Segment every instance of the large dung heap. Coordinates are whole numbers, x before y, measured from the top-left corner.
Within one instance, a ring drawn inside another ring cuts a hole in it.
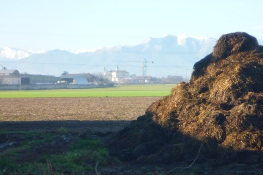
[[[242,162],[244,163],[263,162],[262,149],[263,151],[263,47],[259,46],[256,38],[244,32],[237,32],[228,34],[221,36],[214,48],[213,52],[195,64],[191,79],[188,83],[183,82],[179,84],[172,90],[170,95],[155,102],[146,110],[145,115],[138,117],[137,121],[132,121],[129,127],[125,128],[113,137],[109,146],[111,153],[116,156],[125,161],[134,161],[148,163],[169,163],[181,161],[191,162],[196,156],[200,147],[202,148],[198,160],[200,162],[207,162],[213,160],[218,163],[230,162]]]

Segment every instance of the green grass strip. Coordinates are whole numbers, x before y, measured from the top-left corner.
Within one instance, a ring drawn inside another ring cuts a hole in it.
[[[176,85],[172,84],[168,84],[164,85],[160,84],[150,84],[146,85],[125,85],[106,88],[102,88],[82,89],[67,89],[45,90],[30,90],[24,91],[26,90],[16,91],[0,91],[0,98],[51,98],[58,97],[56,98],[70,97],[74,98],[75,97],[136,97],[165,96],[169,95],[172,89]]]

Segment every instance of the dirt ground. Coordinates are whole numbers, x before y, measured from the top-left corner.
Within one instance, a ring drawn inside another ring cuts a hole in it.
[[[24,152],[16,157],[18,162],[32,162],[40,159],[40,157],[46,154],[56,154],[67,149],[67,146],[79,138],[88,136],[103,139],[113,132],[120,130],[129,125],[130,121],[137,119],[137,117],[144,114],[147,107],[161,97],[107,97],[103,98],[32,98],[10,99],[0,99],[0,131],[12,131],[5,134],[0,134],[0,153],[4,154],[9,149],[13,149],[18,146],[24,141],[31,141],[37,139],[41,139],[40,136],[28,136],[21,134],[17,134],[21,131],[41,131],[35,133],[44,133],[58,135],[54,140],[48,142],[34,145],[34,148]],[[144,171],[157,171],[155,166],[151,166],[147,169],[143,166],[143,170],[139,170],[138,165],[133,165],[124,163],[115,167],[111,167],[109,168],[100,166],[99,171],[103,174],[121,174],[125,171],[125,174],[145,174]],[[6,174],[12,172],[7,170]]]
[[[114,97],[96,98],[90,97],[88,98],[32,98],[10,99],[0,99],[0,121],[33,121],[66,120],[132,120],[136,119],[139,115],[143,115],[146,108],[160,97]]]
[[[138,116],[143,115],[148,106],[157,100],[162,97],[123,97],[119,98],[115,97],[108,98],[33,98],[11,99],[0,99],[0,130],[17,131],[37,131],[50,132],[64,130],[68,132],[54,132],[54,134],[62,134],[50,142],[35,146],[35,149],[18,156],[20,162],[29,162],[35,160],[45,154],[51,154],[58,153],[66,149],[67,145],[72,142],[78,137],[92,134],[93,133],[103,139],[104,137],[103,133],[107,134],[116,131],[128,126],[131,120],[135,120]],[[181,164],[161,165],[128,164],[124,163],[115,167],[99,166],[99,171],[103,174],[159,174],[159,172],[168,172],[164,174],[180,174],[184,175],[197,174],[213,174],[217,175],[226,174],[261,174],[253,168],[241,165],[231,165],[228,167],[219,167],[195,165],[188,169],[189,164],[191,164],[193,160]],[[7,134],[2,134],[0,140],[0,153],[19,145],[19,143],[26,140],[30,141],[36,139],[35,137],[29,138],[23,135],[13,134],[11,133]],[[175,172],[167,173],[178,166],[179,167]]]
[[[88,98],[32,98],[10,99],[0,98],[0,129],[5,130],[52,130],[62,128],[69,130],[82,130],[103,131],[101,130],[110,131],[108,130],[115,131],[121,129],[131,121],[137,119],[138,116],[143,115],[147,107],[161,97],[114,97],[96,98],[90,97]]]

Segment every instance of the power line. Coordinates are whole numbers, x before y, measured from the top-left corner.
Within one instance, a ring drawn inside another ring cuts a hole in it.
[[[47,63],[31,62],[26,62],[10,61],[0,61],[2,62],[9,63],[13,64],[12,63],[18,64],[16,63],[21,64],[38,64],[42,65],[40,64],[53,65],[57,65],[74,66],[88,66],[92,67],[93,66],[97,67],[108,66],[117,66],[114,64],[105,64],[97,65],[99,64],[92,65],[88,63],[86,64],[82,64],[72,63],[74,64],[68,63]],[[159,66],[158,65],[150,66],[152,65],[148,66],[147,64],[147,67],[177,67],[186,68],[191,66],[181,65],[183,66],[175,65],[171,65],[167,66],[163,65]],[[118,63],[118,67],[119,66],[127,67],[125,66],[134,67],[141,67],[141,65],[135,65],[125,64],[119,65]]]

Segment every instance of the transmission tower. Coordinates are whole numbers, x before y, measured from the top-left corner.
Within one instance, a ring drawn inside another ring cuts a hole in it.
[[[140,66],[142,67],[142,76],[147,76],[147,64],[148,62],[145,58],[144,61]],[[153,63],[153,61],[150,62]]]
[[[146,58],[142,64],[141,63],[142,71],[142,76],[147,76],[147,61]]]

